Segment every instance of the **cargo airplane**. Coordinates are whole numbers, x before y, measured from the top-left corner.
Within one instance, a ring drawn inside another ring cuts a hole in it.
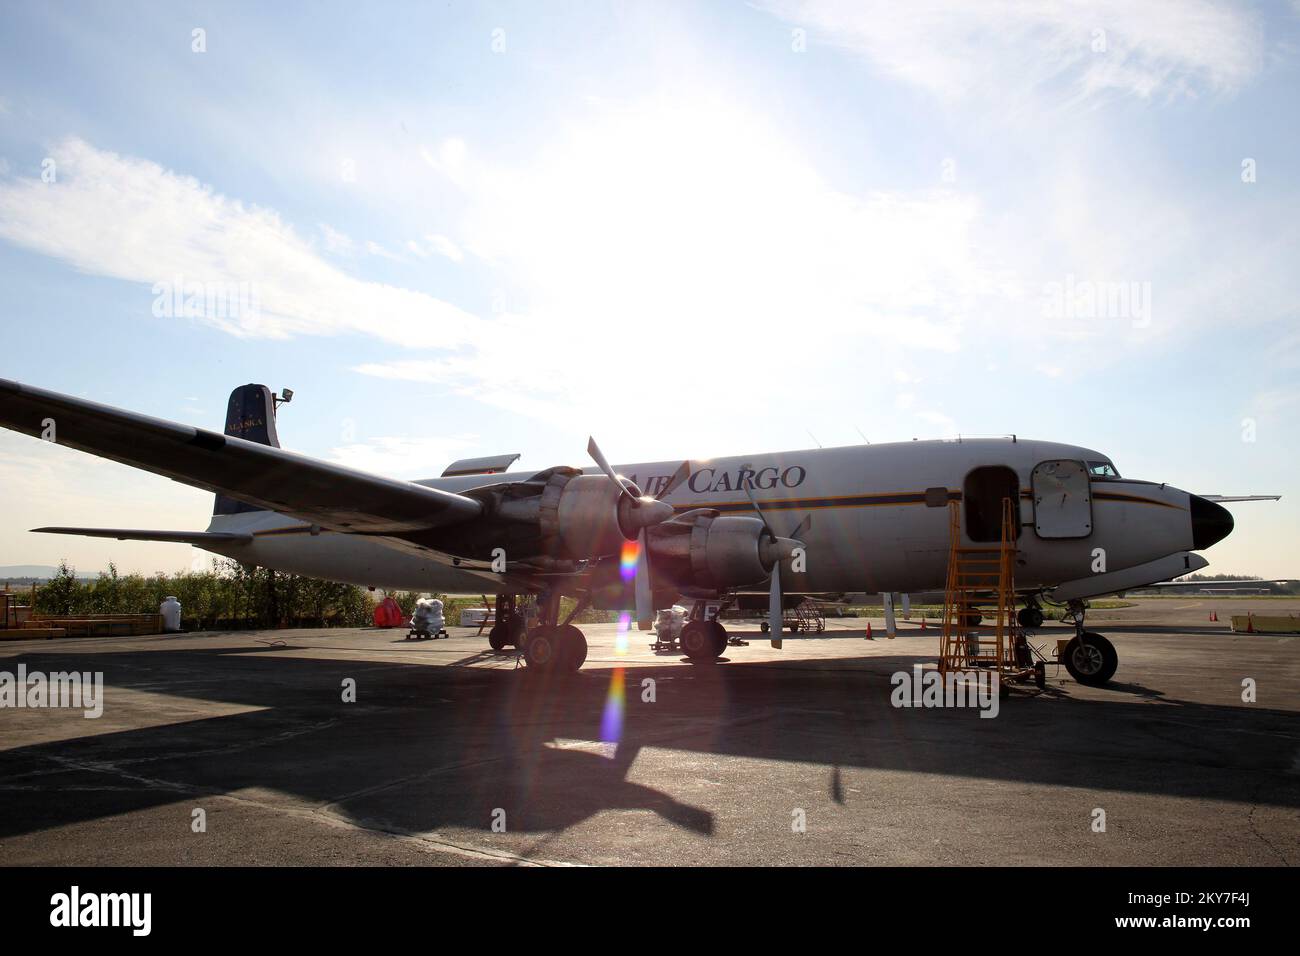
[[[1105,636],[1084,630],[1085,599],[1170,579],[1208,566],[1199,554],[1232,532],[1234,519],[1218,500],[1251,500],[1191,494],[1164,483],[1122,477],[1108,456],[1084,447],[1012,437],[864,445],[714,459],[610,465],[593,439],[587,447],[596,467],[509,471],[518,454],[454,462],[439,478],[411,482],[377,475],[280,449],[276,428],[277,397],[265,385],[242,385],[230,395],[224,435],[0,379],[0,425],[216,493],[214,513],[206,531],[47,527],[36,531],[189,544],[248,564],[373,587],[497,595],[497,615],[489,640],[494,648],[516,645],[529,667],[572,673],[586,660],[587,640],[572,622],[581,608],[630,609],[645,628],[656,610],[679,600],[723,599],[766,589],[773,644],[780,647],[782,606],[802,595],[942,590],[949,554],[949,502],[959,502],[963,544],[974,547],[1000,541],[1003,499],[1011,499],[1016,515],[1015,587],[1024,603],[1018,622],[1029,629],[1042,623],[1041,599],[1068,603],[1077,631],[1062,655],[1068,670],[1083,683],[1105,684],[1117,668],[1117,653]],[[694,662],[714,662],[728,643],[723,623],[696,614],[680,634],[681,648]],[[514,602],[525,595],[537,602],[531,627]],[[560,621],[559,598],[577,598],[575,611]]]

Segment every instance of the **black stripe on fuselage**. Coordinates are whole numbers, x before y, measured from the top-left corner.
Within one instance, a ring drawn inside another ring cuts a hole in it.
[[[766,511],[803,510],[927,504],[926,492],[894,492],[881,494],[811,498],[783,498],[762,500],[758,503]],[[725,513],[752,513],[753,509],[748,501],[734,502],[702,503],[693,502],[673,505],[677,513],[701,509],[710,509]],[[1181,510],[1178,506],[1142,497],[1114,493],[1094,492],[1094,499],[1146,504]],[[254,531],[253,536],[264,536],[303,533],[310,531],[310,525],[302,525]],[[962,492],[949,489],[947,501],[963,501]],[[1021,498],[1032,498],[1032,491],[1021,490]]]

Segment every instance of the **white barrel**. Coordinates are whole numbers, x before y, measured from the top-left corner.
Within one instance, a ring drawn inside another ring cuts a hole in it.
[[[164,632],[179,632],[181,628],[181,622],[182,606],[175,596],[167,596],[160,605],[159,612],[163,619]]]

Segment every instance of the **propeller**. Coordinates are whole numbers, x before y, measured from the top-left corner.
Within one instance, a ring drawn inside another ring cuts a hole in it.
[[[791,557],[795,550],[803,546],[796,536],[811,527],[811,515],[806,516],[795,530],[794,537],[786,538],[778,537],[753,494],[752,479],[745,479],[742,486],[755,512],[762,522],[765,539],[760,542],[760,560],[766,565],[770,564],[772,568],[769,591],[769,629],[772,648],[781,648],[783,613],[780,574],[781,562]],[[743,469],[753,471],[747,464]]]
[[[690,477],[690,461],[683,461],[656,496],[645,495],[640,497],[634,496],[628,486],[636,487],[618,477],[593,438],[589,436],[588,453],[600,468],[620,490],[620,523],[625,528],[634,528],[636,532],[637,554],[634,583],[636,617],[639,630],[648,630],[652,625],[654,613],[652,588],[648,558],[647,528],[670,519],[674,513],[672,505],[662,500]]]

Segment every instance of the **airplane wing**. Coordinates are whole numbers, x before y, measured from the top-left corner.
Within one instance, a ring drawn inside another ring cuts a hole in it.
[[[202,547],[212,543],[244,544],[251,543],[255,537],[250,533],[195,531],[175,531],[99,528],[55,527],[32,528],[34,532],[110,538],[121,540],[155,541],[177,543],[186,543]]]
[[[381,477],[246,440],[142,415],[0,378],[0,426],[158,474],[195,487],[224,494],[334,531],[388,535],[441,527],[477,518],[484,510],[476,499],[409,482]]]
[[[1218,495],[1199,495],[1199,497],[1212,502],[1221,503],[1225,503],[1266,500],[1280,500],[1281,495],[1242,495],[1238,496]]]
[[[1211,589],[1217,586],[1251,586],[1260,587],[1270,585],[1285,585],[1291,583],[1296,579],[1222,579],[1207,578],[1194,580],[1174,580],[1149,584],[1132,590],[1147,589],[1199,587]]]

